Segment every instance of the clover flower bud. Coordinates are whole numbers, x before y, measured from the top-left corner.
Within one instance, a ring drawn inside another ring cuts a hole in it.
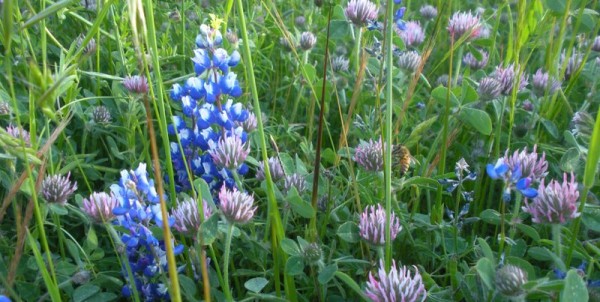
[[[148,92],[149,88],[148,83],[145,76],[136,75],[134,76],[128,76],[124,78],[123,84],[128,91],[132,93],[141,94],[145,94]]]
[[[584,139],[588,140],[591,136],[594,128],[595,122],[594,117],[585,111],[579,111],[574,114],[572,121],[573,127],[571,131],[575,137]]]
[[[92,118],[95,123],[99,124],[103,124],[110,123],[111,121],[111,115],[108,109],[104,106],[96,106],[93,110],[92,114]]]
[[[56,204],[65,205],[68,199],[77,189],[77,183],[69,181],[70,175],[70,171],[66,177],[61,175],[46,176],[42,182],[41,189],[41,193],[43,197],[47,202]]]
[[[323,256],[323,252],[321,248],[318,243],[314,242],[309,244],[304,248],[303,253],[304,259],[308,264],[312,266],[316,265],[321,261]]]
[[[317,41],[316,37],[313,33],[309,32],[304,32],[301,34],[300,41],[300,48],[304,50],[304,51],[308,51],[312,49],[315,45]]]
[[[31,145],[30,137],[30,133],[20,127],[14,126],[11,123],[6,129],[7,133],[13,137],[19,139],[23,140],[25,144],[25,146],[30,147]]]
[[[509,297],[515,297],[519,296],[524,293],[522,287],[527,281],[527,273],[522,269],[514,265],[509,265],[504,266],[497,271],[495,277],[495,281],[496,289],[502,294]]]
[[[426,299],[427,293],[421,276],[416,267],[412,266],[415,271],[414,276],[407,266],[402,266],[399,270],[394,259],[389,272],[386,270],[384,261],[380,259],[380,266],[376,275],[369,273],[369,279],[367,283],[366,295],[374,302],[403,301],[410,302],[423,301]]]
[[[411,74],[415,72],[418,68],[421,62],[421,56],[415,51],[407,51],[405,52],[404,52],[398,56],[398,62],[399,68],[406,72],[406,73]]]
[[[361,215],[359,223],[359,234],[364,240],[374,245],[385,245],[385,233],[386,213],[384,208],[379,203],[376,208],[373,206],[367,206]],[[394,213],[391,213],[390,222],[390,240],[394,240],[402,228],[400,225],[399,220]]]
[[[0,102],[0,115],[9,115],[11,112],[12,111],[10,106],[7,102],[1,101]]]
[[[449,24],[447,28],[450,33],[452,38],[456,40],[467,34],[469,39],[473,39],[479,37],[482,28],[482,24],[480,18],[470,12],[455,12],[451,18]]]
[[[473,54],[469,52],[463,57],[463,61],[465,65],[469,66],[470,68],[474,70],[478,70],[483,68],[487,65],[489,57],[488,53],[485,51],[480,51],[481,56],[481,60],[478,60]]]
[[[275,182],[285,177],[284,171],[280,161],[278,157],[270,157],[268,160],[269,169],[271,176],[272,180]],[[257,180],[262,181],[266,179],[264,169],[264,161],[260,161],[257,169],[256,176]]]
[[[425,5],[421,7],[419,11],[421,15],[426,21],[434,19],[437,17],[438,13],[437,9],[433,6],[429,5]]]
[[[176,208],[172,210],[172,215],[175,221],[173,227],[178,231],[185,234],[195,237],[199,229],[202,222],[198,209],[198,202],[192,198],[188,198],[182,202],[180,202]],[[203,210],[204,220],[208,219],[212,215],[212,211],[208,205],[207,201],[203,199]]]
[[[495,99],[499,97],[502,91],[501,83],[494,78],[490,77],[486,77],[481,80],[479,84],[478,91],[479,98],[483,101],[487,101]]]
[[[120,205],[119,201],[115,197],[113,193],[109,194],[102,192],[93,192],[89,197],[83,199],[83,205],[82,210],[91,218],[98,223],[108,222],[112,220],[116,217],[113,213],[113,209]]]
[[[524,148],[521,152],[515,151],[512,156],[509,156],[508,149],[505,153],[505,163],[511,171],[518,167],[521,169],[521,173],[523,177],[530,177],[533,181],[538,182],[540,181],[547,175],[548,163],[545,158],[545,151],[540,158],[539,155],[536,151],[537,149],[537,145],[534,145],[532,152],[530,153]]]
[[[436,85],[440,86],[448,87],[449,77],[448,73],[443,75],[439,76],[437,80],[436,81]],[[457,78],[453,78],[453,81],[456,81],[456,86],[461,86],[462,84],[463,79],[462,75],[458,75],[458,77]]]
[[[229,223],[236,224],[244,224],[250,221],[253,217],[257,208],[253,206],[254,200],[253,196],[239,191],[235,187],[231,192],[224,184],[219,193],[220,207],[221,211]]]
[[[600,36],[596,36],[594,40],[591,48],[593,50],[591,51],[600,52]]]
[[[285,177],[284,185],[283,190],[286,194],[293,186],[297,190],[298,194],[302,194],[307,188],[307,184],[305,178],[299,174],[295,173],[293,174]]]
[[[350,0],[345,10],[345,15],[348,20],[356,26],[360,27],[365,26],[368,22],[376,19],[378,14],[378,10],[376,5],[370,1],[366,0]]]
[[[552,77],[551,78],[547,72],[544,72],[540,67],[532,77],[532,83],[533,91],[538,95],[543,95],[546,91],[551,95],[555,93],[560,87],[560,82]]]
[[[337,73],[342,72],[346,72],[349,68],[349,60],[341,56],[337,57],[335,57],[332,62],[332,70]]]
[[[363,168],[368,171],[372,171],[377,172],[383,171],[383,145],[381,139],[377,141],[373,141],[372,139],[367,143],[363,142],[358,146],[356,147],[355,152],[354,160]]]

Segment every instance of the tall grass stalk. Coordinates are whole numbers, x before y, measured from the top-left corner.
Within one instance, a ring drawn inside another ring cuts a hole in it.
[[[385,266],[389,271],[392,261],[391,219],[392,197],[391,179],[392,173],[391,169],[392,161],[392,140],[393,126],[392,122],[393,104],[393,48],[392,39],[394,32],[393,27],[395,26],[394,17],[394,0],[388,0],[386,8],[385,27],[384,40],[385,38],[385,61],[386,71],[385,97],[386,103],[385,118],[384,156],[384,176],[385,206],[386,219],[385,226]]]
[[[273,270],[275,289],[277,296],[281,296],[279,275],[282,271],[282,264],[286,262],[287,257],[280,248],[280,242],[285,236],[274,191],[274,185],[269,168],[268,161],[268,157],[266,141],[259,98],[255,80],[253,63],[251,54],[244,10],[242,0],[236,0],[235,3],[237,12],[239,16],[240,29],[242,37],[242,51],[248,84],[251,90],[251,94],[254,112],[257,120],[259,141],[263,162],[267,189],[266,191],[268,203],[268,215],[270,223],[271,243],[271,250],[273,254]],[[286,298],[293,302],[298,300],[293,277],[286,274],[284,278],[284,287],[286,294]]]

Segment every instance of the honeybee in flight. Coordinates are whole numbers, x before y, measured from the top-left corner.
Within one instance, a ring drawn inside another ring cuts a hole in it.
[[[393,157],[392,164],[393,170],[396,170],[400,172],[400,176],[404,176],[407,172],[410,167],[411,162],[415,161],[407,147],[401,144],[397,144],[393,146],[392,153],[392,159]]]

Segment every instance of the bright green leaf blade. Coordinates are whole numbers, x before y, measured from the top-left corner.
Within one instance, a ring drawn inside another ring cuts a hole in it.
[[[563,289],[561,293],[561,297],[560,301],[569,301],[588,302],[589,298],[588,292],[586,284],[582,278],[579,274],[576,269],[570,269],[567,273],[565,280],[565,284]]]
[[[463,122],[470,125],[482,134],[486,135],[490,135],[492,131],[492,124],[490,116],[486,112],[482,110],[467,107],[463,107],[459,113],[458,118]]]

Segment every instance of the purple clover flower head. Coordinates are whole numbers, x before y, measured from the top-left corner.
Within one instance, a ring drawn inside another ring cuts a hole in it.
[[[24,143],[26,147],[30,147],[31,145],[30,133],[22,128],[11,124],[6,128],[6,132],[11,136],[15,138],[23,140]]]
[[[575,113],[572,119],[572,128],[571,133],[576,137],[588,141],[592,135],[595,123],[594,117],[589,113],[585,111],[580,110]]]
[[[440,86],[448,87],[449,81],[449,75],[448,74],[444,74],[440,76],[439,76],[437,80],[436,81],[436,85],[438,86],[442,85]],[[452,78],[453,82],[457,82],[453,85],[456,86],[461,86],[462,84],[463,79],[462,75],[458,75],[458,77],[456,78]]]
[[[61,205],[65,205],[67,201],[73,194],[77,189],[77,182],[70,182],[70,171],[66,177],[61,175],[46,176],[42,182],[41,189],[41,193],[43,197],[47,202]]]
[[[11,114],[12,110],[10,106],[7,102],[1,101],[0,102],[0,116],[4,115],[8,115]]]
[[[512,156],[509,155],[507,150],[504,157],[506,165],[508,166],[509,170],[513,170],[517,167],[520,167],[522,176],[530,178],[535,182],[539,182],[547,175],[548,163],[545,158],[545,151],[540,158],[539,155],[536,151],[537,151],[537,145],[534,145],[533,149],[531,153],[527,152],[525,147],[521,152],[515,151]]]
[[[351,22],[357,27],[361,27],[365,26],[368,22],[376,19],[378,14],[378,10],[375,4],[368,0],[350,0],[344,12],[347,19]]]
[[[504,68],[500,66],[497,66],[493,75],[495,79],[499,81],[501,85],[502,93],[504,95],[510,95],[512,92],[514,83],[516,79],[516,76],[520,70],[520,66],[512,64]],[[516,89],[520,91],[525,88],[528,83],[528,77],[525,75],[521,75],[519,86]]]
[[[413,21],[405,22],[405,28],[402,30],[396,27],[395,30],[400,37],[403,41],[406,47],[412,47],[420,45],[425,39],[425,34],[421,26],[418,22]]]
[[[449,24],[447,28],[453,40],[457,40],[463,36],[467,34],[469,39],[473,39],[478,38],[481,32],[482,26],[483,28],[480,18],[470,12],[455,12],[449,21]]]
[[[489,57],[488,52],[484,51],[480,51],[481,56],[481,60],[478,60],[472,53],[468,53],[463,57],[463,61],[465,65],[469,66],[470,68],[474,70],[478,70],[483,68],[487,65]]]
[[[564,76],[564,81],[568,81],[573,74],[575,72],[580,68],[583,63],[583,61],[584,55],[574,50],[569,58],[566,58],[566,52],[563,50],[561,54],[560,61],[560,66],[563,66],[563,64],[567,59],[566,69],[565,67]]]
[[[332,69],[335,73],[344,72],[348,71],[349,67],[349,60],[342,56],[338,56],[340,57],[335,57],[332,61]]]
[[[283,190],[287,195],[287,193],[292,187],[297,189],[298,194],[302,194],[307,188],[307,183],[304,177],[297,173],[293,174],[285,177]]]
[[[379,172],[383,171],[383,145],[381,139],[374,141],[371,138],[367,143],[363,142],[358,146],[356,147],[355,152],[354,160],[363,168],[368,171]]]
[[[496,289],[503,295],[509,297],[518,297],[524,293],[522,286],[528,281],[527,274],[524,270],[517,266],[508,264],[504,266],[496,271],[495,280]]]
[[[503,200],[508,203],[511,199],[511,192],[515,189],[528,198],[533,198],[537,196],[538,191],[530,187],[532,182],[531,178],[522,178],[521,168],[517,165],[511,169],[505,162],[505,158],[501,157],[494,165],[490,164],[486,165],[486,170],[489,176],[493,179],[500,179],[504,181],[505,187],[503,193]]]
[[[484,77],[480,82],[478,88],[478,92],[479,98],[483,101],[488,101],[493,100],[497,98],[501,95],[502,89],[501,83],[493,77]]]
[[[544,72],[540,67],[532,77],[532,85],[534,93],[539,96],[543,96],[547,91],[549,95],[552,95],[559,89],[561,85],[559,81],[554,78],[549,76],[548,72]]]
[[[400,69],[401,69],[408,74],[411,74],[415,72],[418,68],[421,63],[421,56],[415,51],[406,51],[401,53],[398,57],[398,64]]]
[[[89,197],[83,199],[83,205],[82,209],[93,221],[98,223],[109,222],[113,220],[116,217],[113,213],[113,209],[117,207],[119,203],[112,192],[110,195],[104,192],[93,192]]]
[[[147,93],[149,89],[148,82],[145,76],[141,75],[135,75],[133,76],[128,76],[123,80],[123,84],[126,89],[131,93],[140,94],[145,94]]]
[[[173,227],[179,232],[184,234],[189,235],[195,238],[202,222],[201,219],[198,208],[198,202],[191,198],[189,198],[179,203],[177,207],[172,210],[172,215],[175,221]],[[207,201],[203,199],[203,210],[204,220],[208,219],[212,215],[212,211],[208,205]]]
[[[425,5],[421,7],[419,11],[422,17],[427,21],[431,20],[436,18],[438,14],[437,8],[431,5]]]
[[[273,181],[276,182],[281,179],[285,178],[285,174],[281,163],[278,157],[270,157],[268,160],[269,170]],[[264,161],[260,161],[257,168],[256,177],[257,180],[262,181],[266,179],[265,175],[264,166]]]
[[[234,123],[236,127],[241,127],[245,132],[250,133],[256,130],[258,124],[257,123],[256,115],[252,112],[248,112],[248,116],[244,121],[240,121],[236,120]]]
[[[299,45],[302,50],[307,51],[311,50],[315,45],[317,41],[317,40],[316,36],[312,33],[307,31],[301,34]]]
[[[385,245],[385,235],[386,213],[384,208],[379,204],[377,204],[377,208],[371,205],[366,207],[361,215],[359,223],[359,234],[364,240],[374,245]],[[391,213],[390,222],[390,232],[391,234],[390,239],[393,241],[402,228],[398,219],[394,213]]]
[[[572,172],[570,182],[567,178],[566,172],[563,176],[563,182],[559,184],[559,181],[553,180],[547,185],[542,181],[539,187],[537,197],[534,198],[532,202],[526,204],[522,209],[532,215],[532,221],[536,223],[559,224],[564,224],[581,215],[578,211],[576,203],[579,197],[579,193],[577,189],[577,184],[575,181],[575,177]]]
[[[383,260],[380,260],[380,266],[375,277],[372,272],[370,273],[365,294],[374,302],[412,302],[423,301],[427,298],[427,293],[421,276],[417,268],[413,266],[415,273],[413,275],[407,266],[402,266],[399,270],[394,259],[389,272],[387,272]]]
[[[230,191],[226,186],[222,186],[220,193],[219,191],[220,208],[227,221],[233,224],[244,224],[250,221],[253,217],[257,208],[253,205],[254,199],[252,195],[248,195],[247,193],[238,191],[235,187]]]
[[[244,144],[238,136],[233,135],[223,138],[221,138],[215,146],[210,149],[209,152],[214,162],[218,167],[222,167],[231,170],[238,169],[244,162],[246,158],[250,151],[250,148],[248,144]]]
[[[592,44],[591,50],[596,52],[600,52],[600,36],[596,36]]]

